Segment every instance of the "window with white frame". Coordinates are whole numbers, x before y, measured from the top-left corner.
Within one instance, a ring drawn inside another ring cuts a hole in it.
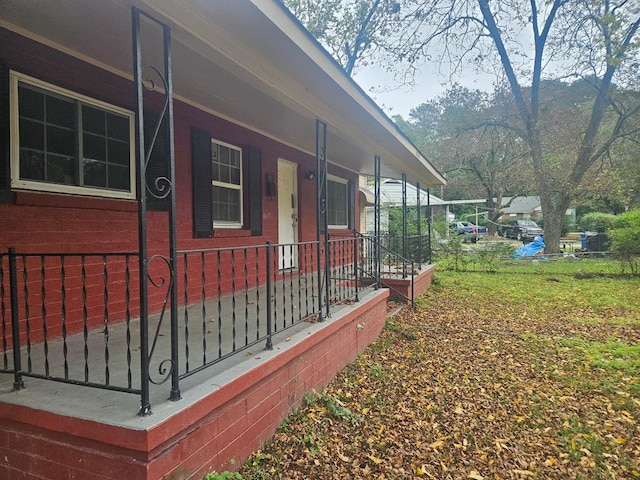
[[[338,177],[328,176],[327,181],[327,206],[328,224],[330,228],[348,228],[349,222],[349,196],[348,181]]]
[[[241,228],[243,224],[242,185],[242,150],[235,146],[214,140],[212,140],[212,186],[213,216],[214,226],[220,226],[234,228]]]
[[[128,111],[15,72],[11,72],[12,156],[12,188],[127,198],[135,198],[134,178],[135,174],[133,148],[133,113]]]

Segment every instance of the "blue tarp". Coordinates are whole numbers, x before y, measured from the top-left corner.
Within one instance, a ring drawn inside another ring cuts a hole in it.
[[[513,253],[512,256],[515,259],[519,259],[525,257],[533,256],[543,251],[545,247],[544,239],[539,236],[534,238],[533,242],[524,245]]]

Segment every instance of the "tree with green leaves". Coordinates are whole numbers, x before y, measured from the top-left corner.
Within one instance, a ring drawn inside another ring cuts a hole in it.
[[[327,49],[340,64],[349,76],[353,75],[357,66],[367,65],[376,52],[384,43],[384,39],[388,37],[399,20],[400,2],[392,0],[281,0],[301,22]]]
[[[502,215],[502,208],[509,204],[505,197],[513,197],[529,194],[534,190],[534,183],[524,144],[512,131],[498,125],[498,118],[503,121],[509,110],[509,105],[505,105],[503,92],[498,89],[492,93],[473,90],[455,84],[434,100],[420,105],[411,111],[407,121],[399,117],[394,118],[408,137],[422,150],[447,177],[446,199],[486,198],[489,233],[495,233],[497,220]],[[494,125],[487,125],[487,118],[496,120]]]
[[[638,114],[637,106],[628,108],[617,93],[621,90],[637,88],[640,3],[626,0],[531,0],[527,2],[515,2],[508,0],[449,0],[445,2],[432,0],[406,0],[402,6],[403,23],[396,38],[391,39],[387,49],[410,69],[418,67],[424,59],[435,58],[451,64],[454,71],[469,63],[484,71],[500,72],[506,83],[514,108],[513,116],[499,125],[513,132],[527,145],[544,216],[545,240],[549,251],[557,252],[566,211],[575,197],[584,175],[612,148],[616,141],[628,134],[628,120]],[[570,116],[564,111],[564,118],[572,122],[571,129],[544,129],[544,109],[553,105],[542,97],[542,87],[548,78],[562,81],[582,80],[590,100],[580,103],[579,115]],[[488,119],[486,125],[497,124],[493,119]]]
[[[485,124],[508,129],[526,144],[544,216],[546,241],[549,251],[557,252],[566,210],[578,194],[583,178],[614,146],[620,139],[630,135],[629,121],[638,114],[638,105],[628,105],[620,92],[638,89],[640,2],[628,0],[531,0],[524,2],[509,0],[404,0],[396,2],[369,0],[344,0],[323,41],[350,74],[358,62],[365,64],[377,53],[381,62],[406,82],[404,72],[413,73],[424,67],[426,61],[439,61],[455,73],[470,65],[482,72],[495,74],[506,86],[513,107],[511,117],[499,120],[487,119]],[[548,80],[571,83],[582,81],[588,99],[579,103],[580,108],[562,111],[552,106],[560,97],[556,95],[543,96],[543,87]],[[567,120],[569,128],[549,128]],[[552,122],[549,112],[558,115]]]

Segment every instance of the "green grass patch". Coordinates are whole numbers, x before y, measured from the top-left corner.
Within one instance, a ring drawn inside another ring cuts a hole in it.
[[[631,345],[614,338],[609,339],[605,342],[592,342],[576,337],[571,337],[560,340],[561,345],[572,347],[577,349],[584,353],[589,362],[592,367],[597,368],[620,371],[632,376],[640,376],[640,344],[635,344]]]
[[[640,325],[640,318],[636,317],[630,317],[624,316],[618,317],[614,316],[605,318],[601,317],[592,318],[582,317],[567,317],[566,319],[567,321],[579,324],[592,325]]]
[[[588,279],[577,279],[573,276],[581,269],[574,263],[564,265],[561,273],[551,264],[539,265],[529,271],[514,270],[495,275],[485,273],[469,272],[438,271],[436,275],[438,282],[432,287],[434,293],[445,289],[452,292],[452,296],[467,305],[482,305],[493,304],[504,310],[505,306],[510,309],[515,317],[521,314],[537,317],[554,316],[561,314],[570,316],[572,321],[578,323],[610,323],[608,319],[626,319],[617,323],[640,325],[640,278],[624,276],[594,276]],[[598,265],[610,265],[613,261],[605,262],[598,260]]]

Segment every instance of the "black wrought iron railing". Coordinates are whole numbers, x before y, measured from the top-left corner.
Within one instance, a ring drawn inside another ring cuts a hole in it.
[[[415,301],[413,287],[415,276],[421,265],[415,261],[403,256],[397,250],[387,247],[395,245],[383,242],[389,238],[383,238],[379,244],[373,236],[359,235],[359,240],[361,252],[360,260],[361,270],[359,274],[361,283],[368,280],[391,290],[392,296],[400,297],[414,305]],[[399,289],[393,281],[398,279],[411,280],[409,293]]]
[[[175,368],[181,380],[231,356],[259,345],[269,350],[278,334],[304,322],[324,321],[327,301],[331,308],[358,301],[364,289],[377,287],[374,238],[355,235],[333,238],[328,242],[310,242],[178,251],[173,276],[165,262],[150,260],[147,265],[149,288],[149,327],[141,330],[140,312],[139,257],[137,253],[20,253],[12,249],[0,255],[0,372],[14,374],[14,388],[22,388],[25,376],[135,394],[140,394],[144,382],[159,384],[166,382]],[[172,308],[168,290],[177,287],[179,306],[177,332],[172,332],[167,312]],[[147,361],[143,362],[140,345],[145,341],[149,347]],[[318,271],[317,264],[323,265],[329,259],[329,275]],[[172,344],[177,337],[177,350]]]
[[[138,306],[132,302],[132,297],[137,295],[137,287],[131,279],[137,270],[137,255],[133,253],[106,253],[22,254],[10,249],[7,254],[0,254],[0,310],[2,330],[2,372],[15,374],[14,387],[21,388],[24,376],[139,394],[139,385],[133,372],[135,368],[132,361],[137,344],[134,338],[132,319],[139,314]]]
[[[316,320],[319,312],[318,294],[319,288],[315,268],[319,249],[316,241],[292,244],[271,244],[248,247],[179,251],[182,281],[183,313],[180,328],[184,355],[179,375],[184,378],[239,352],[263,343],[266,349],[273,348],[273,336],[302,322]]]
[[[407,235],[404,239],[402,235],[392,234],[381,234],[380,239],[381,245],[387,249],[404,257],[419,265],[430,264],[432,260],[431,255],[430,235]]]

